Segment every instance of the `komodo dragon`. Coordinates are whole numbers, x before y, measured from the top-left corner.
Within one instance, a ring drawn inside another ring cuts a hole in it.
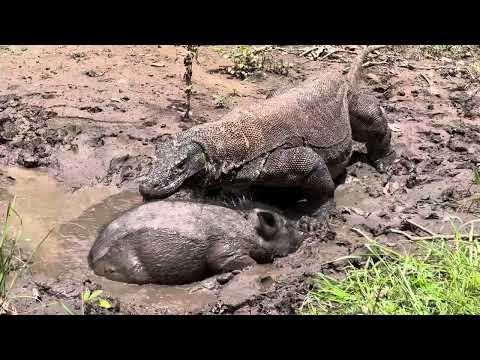
[[[374,97],[360,94],[357,87],[360,69],[367,54],[381,46],[366,46],[352,63],[349,72],[344,76],[337,73],[323,73],[248,108],[234,110],[218,121],[202,124],[176,134],[173,139],[160,145],[157,158],[139,189],[145,200],[165,198],[173,194],[189,179],[199,179],[205,189],[214,186],[259,186],[267,188],[294,188],[300,191],[310,205],[307,211],[311,216],[317,216],[325,207],[333,205],[334,180],[344,172],[351,156],[353,140],[366,144],[369,159],[378,171],[382,171],[390,164],[394,156],[390,145],[391,133],[383,112]]]

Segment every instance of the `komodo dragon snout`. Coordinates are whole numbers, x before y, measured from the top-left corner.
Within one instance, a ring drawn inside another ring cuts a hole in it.
[[[168,197],[179,189],[185,181],[203,170],[206,164],[206,159],[202,147],[196,143],[192,142],[187,144],[170,141],[162,145],[158,152],[159,156],[152,166],[150,171],[138,188],[144,199],[159,199]]]

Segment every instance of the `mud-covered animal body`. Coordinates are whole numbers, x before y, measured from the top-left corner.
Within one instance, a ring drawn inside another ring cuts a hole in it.
[[[276,257],[285,256],[296,250],[301,243],[302,236],[290,223],[277,213],[264,209],[238,210],[210,204],[166,200],[146,203],[125,213],[105,227],[100,233],[90,251],[88,258],[89,264],[96,274],[117,281],[132,283],[183,284],[201,280],[211,275],[239,269],[258,263],[270,262]]]

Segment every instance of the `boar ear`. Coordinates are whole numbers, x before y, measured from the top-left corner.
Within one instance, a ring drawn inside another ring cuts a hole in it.
[[[278,216],[274,213],[266,210],[254,209],[258,219],[258,222],[256,228],[257,232],[266,240],[271,240],[274,235],[278,232],[280,225]]]

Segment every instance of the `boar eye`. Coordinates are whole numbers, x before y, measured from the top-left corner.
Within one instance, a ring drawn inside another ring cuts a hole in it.
[[[107,273],[112,273],[116,272],[116,271],[115,267],[111,266],[107,266],[105,270],[106,270]]]

